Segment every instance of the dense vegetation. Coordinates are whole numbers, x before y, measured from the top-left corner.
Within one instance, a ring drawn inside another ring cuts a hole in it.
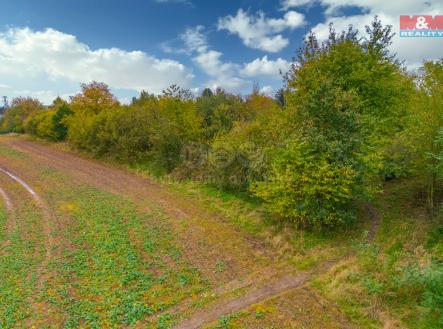
[[[129,105],[121,105],[105,84],[96,82],[82,85],[82,91],[68,102],[58,98],[47,109],[37,100],[29,98],[16,98],[6,113],[1,126],[3,131],[24,132],[54,141],[67,140],[71,145],[101,157],[112,157],[125,162],[146,164],[176,177],[198,179],[229,189],[245,191],[262,199],[272,212],[299,225],[319,227],[349,222],[353,219],[356,202],[369,199],[380,190],[382,180],[413,174],[423,176],[430,208],[434,207],[441,170],[442,145],[443,141],[441,108],[442,104],[443,61],[425,63],[418,76],[411,76],[388,50],[392,36],[391,30],[375,19],[363,38],[352,28],[339,34],[331,28],[328,40],[320,44],[313,33],[309,36],[285,78],[285,86],[274,99],[260,94],[256,89],[247,97],[236,96],[219,89],[214,92],[207,88],[197,99],[189,91],[173,85],[158,96],[144,92]]]
[[[383,191],[383,182],[400,179],[414,181],[414,193],[420,196],[430,218],[440,218],[443,170],[443,61],[425,62],[416,74],[410,74],[389,50],[392,36],[391,30],[375,18],[363,37],[352,28],[337,34],[331,26],[328,41],[319,43],[314,34],[309,35],[284,79],[285,85],[274,98],[260,94],[256,88],[249,96],[233,95],[221,89],[205,89],[197,98],[189,91],[173,85],[158,96],[143,92],[128,105],[121,105],[104,83],[82,84],[82,91],[68,102],[58,98],[48,108],[32,98],[15,98],[0,124],[1,132],[27,133],[53,141],[66,141],[76,148],[100,157],[113,158],[122,162],[142,166],[177,179],[199,180],[224,189],[244,192],[261,200],[275,217],[291,222],[299,227],[326,228],[353,223],[360,205]],[[395,279],[395,284],[385,286],[386,296],[411,294],[418,297],[433,319],[443,325],[443,275],[440,250],[435,257],[428,257],[425,265],[411,262],[406,266],[394,268],[394,262],[379,271],[389,272]],[[377,252],[366,246],[360,246],[362,259],[367,259],[367,267],[377,267]],[[441,239],[441,224],[436,230],[436,241]],[[382,289],[368,280],[374,291]]]

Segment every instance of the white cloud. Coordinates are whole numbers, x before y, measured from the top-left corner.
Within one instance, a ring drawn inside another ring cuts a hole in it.
[[[240,92],[244,88],[248,86],[249,82],[244,80],[237,76],[237,73],[240,69],[240,65],[229,62],[223,62],[221,59],[222,53],[214,50],[206,50],[208,51],[201,52],[193,59],[196,64],[208,75],[213,78],[205,84],[213,89],[220,87],[236,92]]]
[[[9,85],[16,90],[27,90],[29,94],[40,95],[43,99],[61,92],[65,92],[81,82],[88,82],[94,80],[102,81],[114,88],[140,91],[144,89],[157,94],[170,84],[175,83],[185,87],[191,86],[193,75],[186,67],[177,61],[166,59],[159,59],[141,51],[126,51],[116,48],[105,48],[94,50],[77,40],[75,36],[63,33],[53,29],[47,29],[43,31],[34,31],[28,28],[11,28],[0,34],[0,69],[1,83]],[[58,89],[59,83],[65,86]]]
[[[208,50],[208,45],[206,36],[203,32],[205,26],[199,25],[193,28],[187,28],[184,33],[180,34],[180,38],[184,43],[187,50],[190,51],[204,52]]]
[[[205,26],[199,25],[198,26],[186,28],[184,32],[180,34],[177,38],[160,43],[160,48],[166,53],[183,54],[190,55],[194,52],[205,52],[208,48],[207,38],[203,31]]]
[[[282,0],[281,3],[282,10],[286,11],[287,10],[291,8],[294,8],[304,6],[315,2],[315,0]]]
[[[251,86],[251,82],[234,76],[230,76],[223,79],[215,79],[211,80],[206,83],[206,86],[213,90],[214,90],[220,87],[225,89],[231,92],[238,93],[242,93],[247,88]]]
[[[210,80],[205,83],[204,87],[209,87],[213,89],[221,87],[234,92],[240,92],[249,85],[249,82],[239,77],[240,65],[229,62],[225,62],[220,58],[224,55],[218,51],[210,49],[204,30],[203,26],[199,25],[199,26],[188,28],[179,37],[183,42],[185,47],[184,51],[191,55],[194,54],[193,61],[202,71],[210,77]]]
[[[404,60],[410,69],[414,69],[418,67],[423,60],[434,60],[443,57],[443,38],[403,38],[399,37],[399,16],[407,14],[415,15],[426,14],[434,15],[443,13],[443,2],[440,0],[411,0],[397,1],[369,0],[365,1],[357,0],[320,0],[319,2],[326,7],[325,12],[327,16],[326,21],[317,25],[312,29],[318,36],[320,40],[326,39],[328,34],[328,23],[333,22],[336,30],[340,31],[347,28],[350,23],[361,32],[365,32],[365,25],[369,25],[375,15],[378,15],[383,24],[392,25],[395,33],[391,50],[398,55],[399,59]],[[339,14],[340,10],[349,6],[356,6],[362,8],[364,14],[349,16],[343,16]]]
[[[213,89],[221,87],[234,92],[239,92],[244,91],[247,87],[252,85],[252,82],[242,78],[262,78],[281,79],[280,71],[286,72],[289,69],[290,63],[281,58],[274,60],[269,60],[267,55],[242,65],[222,60],[223,53],[210,49],[204,30],[204,26],[197,26],[193,28],[187,28],[185,32],[180,35],[180,39],[184,42],[186,50],[196,55],[193,58],[194,63],[211,78],[204,87],[209,87]]]
[[[269,52],[278,52],[287,46],[290,41],[284,37],[280,33],[287,29],[291,30],[303,26],[305,23],[304,15],[294,11],[290,11],[286,12],[283,18],[267,18],[263,12],[259,12],[255,15],[251,15],[240,8],[235,16],[227,16],[219,19],[218,24],[218,30],[226,30],[233,34],[239,35],[245,45],[251,48],[258,49]]]
[[[250,77],[267,77],[277,79],[281,79],[281,75],[280,72],[285,73],[289,70],[291,63],[281,58],[274,60],[268,60],[267,55],[262,58],[258,58],[250,62],[245,64],[241,72],[242,75]]]
[[[374,0],[320,0],[319,2],[327,8],[326,11],[327,14],[332,14],[340,10],[340,9],[353,6],[362,8],[372,14],[377,13],[381,13],[398,18],[399,15],[412,14],[410,15],[423,14],[441,14],[442,5],[443,5],[441,0],[408,0],[396,1]]]
[[[201,53],[194,58],[194,60],[208,75],[213,76],[222,76],[233,75],[238,67],[238,65],[231,63],[227,62],[227,63],[221,61],[220,57],[223,55],[222,53],[214,50],[210,50]]]
[[[274,92],[274,88],[271,86],[270,86],[266,85],[268,86],[264,86],[260,89],[260,93],[268,96],[273,96]]]

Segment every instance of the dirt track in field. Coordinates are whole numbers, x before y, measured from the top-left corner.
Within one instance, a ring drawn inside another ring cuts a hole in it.
[[[6,175],[8,177],[23,188],[23,190],[30,194],[36,205],[38,206],[42,213],[42,224],[45,240],[44,239],[45,251],[45,255],[43,261],[38,265],[36,273],[37,277],[37,281],[36,288],[38,292],[44,291],[43,290],[45,283],[53,274],[48,271],[49,265],[53,257],[54,241],[52,234],[53,219],[50,208],[46,204],[43,199],[39,196],[29,184],[12,172],[0,166],[0,174]],[[39,300],[38,296],[33,296],[30,301],[31,306],[35,314],[43,314],[53,312],[52,306]],[[0,194],[3,195],[10,218],[14,216],[12,213],[13,208],[12,203],[6,193],[0,189]],[[16,220],[12,220],[15,222],[11,225],[17,226]],[[12,231],[14,227],[9,227],[8,231]],[[33,324],[29,323],[27,325],[31,326]]]
[[[99,162],[83,158],[77,155],[62,151],[37,143],[22,139],[8,138],[7,140],[13,148],[31,155],[40,162],[69,174],[84,182],[127,197],[146,206],[159,207],[171,219],[171,223],[177,231],[177,235],[183,244],[187,258],[204,272],[205,276],[218,284],[225,283],[258,270],[265,264],[273,261],[275,254],[260,242],[243,233],[217,215],[206,210],[187,198],[168,191],[160,185],[149,180]],[[220,262],[226,264],[228,270],[221,273],[214,273],[215,265]]]
[[[13,211],[13,207],[12,202],[11,202],[9,197],[5,191],[1,187],[0,190],[0,195],[3,199],[5,204],[6,210],[9,213]]]
[[[217,214],[208,211],[193,200],[169,191],[159,184],[114,167],[26,139],[7,137],[1,141],[30,156],[33,160],[59,170],[85,183],[102,188],[110,192],[123,195],[145,207],[158,207],[166,214],[171,224],[175,229],[178,239],[182,243],[186,258],[197,267],[214,285],[220,287],[213,292],[221,296],[229,290],[249,288],[244,294],[238,297],[228,297],[203,310],[197,311],[186,320],[178,324],[177,328],[199,328],[216,320],[221,316],[244,309],[254,304],[280,296],[287,292],[299,289],[319,271],[297,273],[287,267],[277,267],[278,259],[277,253],[268,246],[240,231]],[[5,173],[25,188],[33,197],[43,213],[47,255],[42,265],[42,271],[52,257],[51,252],[54,243],[51,232],[51,211],[40,196],[25,182],[26,177],[10,168],[5,160],[0,159],[0,168],[7,168]],[[368,205],[368,210],[374,221],[369,233],[369,240],[374,238],[380,219],[375,209]],[[0,194],[5,200],[7,206],[11,211],[13,206],[5,191],[0,189]],[[220,261],[227,265],[227,270],[220,273],[214,270]],[[320,270],[325,271],[334,264],[328,262]],[[260,273],[257,277],[247,280],[251,273]],[[340,323],[346,323],[346,319],[342,316]],[[42,277],[38,282],[43,282],[46,277]],[[267,266],[271,271],[263,271]]]
[[[16,226],[16,223],[14,213],[14,207],[12,202],[11,199],[8,194],[4,189],[0,187],[0,195],[3,200],[6,212],[7,220],[5,227],[6,229],[6,235],[9,237]],[[6,248],[10,243],[10,240],[6,240],[0,244],[0,255],[2,254],[2,250]]]

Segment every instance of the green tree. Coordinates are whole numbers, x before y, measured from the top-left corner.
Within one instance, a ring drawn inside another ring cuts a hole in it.
[[[414,111],[411,112],[410,124],[408,132],[405,136],[404,140],[410,147],[411,153],[413,157],[414,173],[418,176],[422,178],[427,191],[427,204],[431,210],[435,205],[435,191],[441,184],[441,180],[443,177],[443,142],[442,136],[443,124],[443,59],[435,62],[425,62],[417,78],[419,89],[414,102]]]
[[[205,133],[206,140],[211,141],[217,134],[223,134],[231,130],[235,121],[241,120],[244,109],[243,99],[238,96],[230,94],[221,89],[217,89],[215,93],[210,92],[203,93],[202,96],[197,99],[196,107],[199,114],[203,119],[202,125]]]
[[[82,92],[72,97],[70,107],[72,114],[66,117],[63,122],[68,127],[68,140],[75,146],[82,149],[89,150],[94,149],[96,141],[95,139],[99,125],[97,121],[98,119],[98,115],[104,111],[111,111],[119,106],[119,103],[106,84],[93,81],[91,84],[82,84],[81,86]]]
[[[17,97],[12,100],[11,105],[6,111],[3,118],[1,126],[1,130],[10,132],[24,133],[24,123],[27,118],[35,112],[43,110],[43,106],[41,102],[37,99],[29,97]]]
[[[287,148],[276,151],[271,163],[271,170],[266,181],[257,183],[251,190],[268,204],[270,209],[284,217],[302,223],[321,223],[330,225],[348,220],[353,217],[352,200],[370,197],[378,187],[378,174],[383,166],[383,150],[387,140],[401,128],[402,118],[407,112],[404,108],[412,84],[400,65],[388,51],[391,40],[391,27],[384,27],[376,17],[368,29],[366,38],[360,38],[352,27],[338,34],[331,25],[328,39],[321,44],[312,32],[307,38],[304,46],[298,53],[297,61],[286,76],[287,91],[286,95],[287,107],[294,130],[287,138]]]

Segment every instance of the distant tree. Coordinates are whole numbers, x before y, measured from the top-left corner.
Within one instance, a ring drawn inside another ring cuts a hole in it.
[[[210,140],[218,134],[222,134],[228,132],[233,126],[233,122],[240,120],[244,113],[244,101],[241,97],[227,93],[227,92],[219,88],[211,97],[201,95],[203,96],[197,98],[196,105],[197,111],[203,119],[203,127],[207,140]]]
[[[252,95],[256,95],[260,94],[260,85],[258,81],[254,81],[253,84],[252,91]]]
[[[155,98],[155,96],[147,91],[143,90],[140,94],[139,97],[133,97],[132,100],[131,104],[134,105],[140,105],[146,102],[148,102]]]
[[[66,116],[63,122],[68,127],[68,140],[74,145],[79,148],[89,150],[94,147],[96,140],[97,125],[99,124],[99,114],[113,110],[121,106],[116,98],[111,92],[108,86],[103,83],[94,81],[94,82],[87,84],[81,84],[82,92],[76,95],[71,98],[70,109],[72,111],[72,115]]]
[[[202,93],[201,96],[204,97],[212,97],[214,94],[210,88],[205,88]]]
[[[74,113],[75,114],[83,112],[93,114],[97,114],[104,110],[111,109],[119,105],[119,103],[115,96],[112,94],[109,88],[105,83],[94,81],[88,84],[81,84],[82,92],[76,95],[71,98],[71,106]]]
[[[52,108],[54,112],[53,118],[52,118],[54,126],[55,138],[57,140],[65,140],[67,136],[68,132],[68,128],[66,124],[66,118],[73,114],[69,104],[65,101],[59,98],[53,102]]]
[[[16,132],[20,133],[24,132],[24,121],[32,114],[37,111],[43,110],[44,108],[41,102],[37,99],[29,97],[18,97],[13,99],[9,108],[5,111],[4,116],[2,122],[1,130],[5,131]]]
[[[163,96],[166,97],[177,98],[183,100],[189,100],[194,98],[194,96],[191,90],[187,89],[181,87],[176,84],[173,84],[170,86],[162,92]]]

